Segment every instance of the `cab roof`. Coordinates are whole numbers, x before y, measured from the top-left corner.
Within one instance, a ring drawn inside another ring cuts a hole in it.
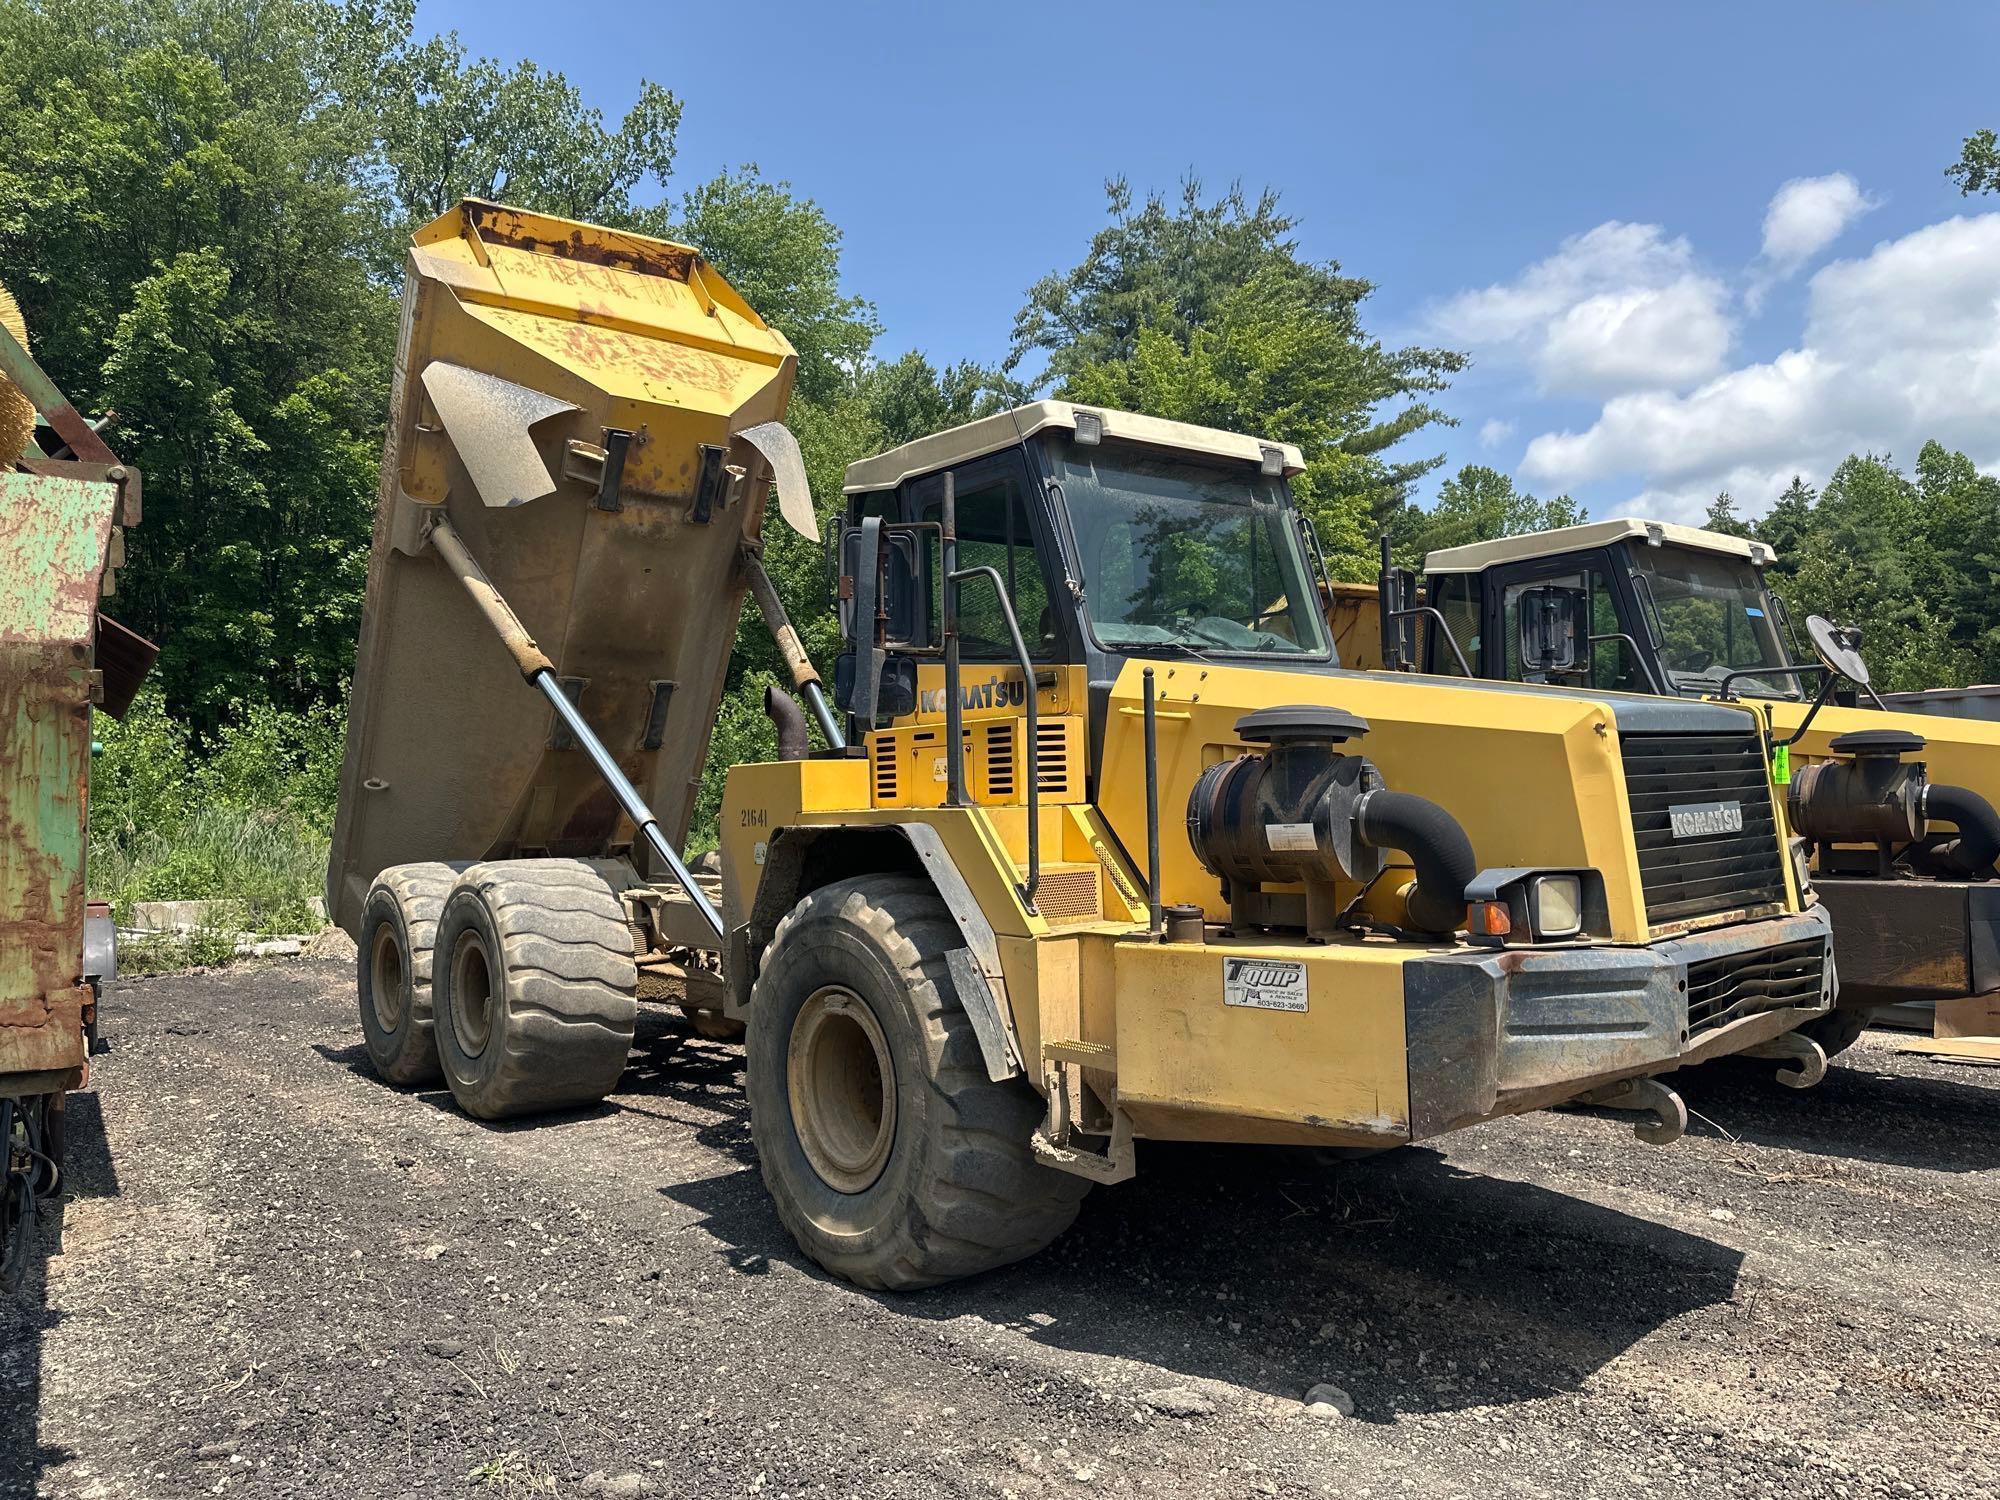
[[[1076,429],[1078,413],[1101,420],[1104,437],[1163,449],[1259,465],[1267,449],[1277,451],[1286,477],[1303,471],[1302,452],[1294,445],[1122,411],[1048,399],[1002,412],[910,442],[879,455],[850,464],[845,474],[844,491],[849,495],[891,489],[909,478],[937,471],[1019,444],[1048,428]]]
[[[1525,561],[1632,540],[1661,545],[1672,545],[1745,559],[1761,567],[1775,562],[1775,552],[1768,544],[1714,531],[1636,518],[1617,518],[1438,550],[1426,555],[1424,571],[1428,574],[1474,573],[1498,564]]]

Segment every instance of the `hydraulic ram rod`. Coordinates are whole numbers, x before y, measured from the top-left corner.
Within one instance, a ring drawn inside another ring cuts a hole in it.
[[[756,551],[747,546],[741,552],[740,561],[752,595],[793,679],[794,685],[803,695],[829,747],[836,750],[845,748],[845,739],[824,694],[821,679],[804,648],[783,604]]]
[[[427,535],[441,557],[514,658],[524,678],[544,696],[586,754],[646,844],[668,869],[720,944],[726,935],[723,920],[678,853],[669,843],[650,808],[562,688],[551,663],[466,548],[447,519],[440,513],[432,522]]]

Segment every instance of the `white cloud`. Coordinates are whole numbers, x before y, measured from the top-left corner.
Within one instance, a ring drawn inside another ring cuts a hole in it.
[[[1491,418],[1482,423],[1478,435],[1478,440],[1481,446],[1487,448],[1496,448],[1506,442],[1514,433],[1516,424],[1511,420],[1496,418]]]
[[[1877,206],[1847,173],[1839,172],[1823,176],[1792,179],[1781,186],[1769,202],[1763,225],[1762,254],[1781,273],[1789,273],[1830,246],[1860,216]]]
[[[1605,401],[1596,420],[1582,431],[1546,432],[1529,442],[1520,471],[1529,483],[1562,489],[1632,477],[1641,493],[1633,508],[1651,508],[1675,520],[1697,515],[1718,489],[1730,488],[1747,514],[1760,514],[1794,471],[1821,480],[1846,453],[1873,449],[1911,457],[1922,441],[1934,437],[1989,467],[2000,461],[2000,213],[1949,219],[1878,245],[1864,256],[1825,265],[1810,280],[1805,325],[1796,344],[1770,360],[1740,366],[1679,394],[1670,388],[1624,392]]]
[[[1599,396],[1636,389],[1686,387],[1722,369],[1735,334],[1728,290],[1720,280],[1701,271],[1686,238],[1668,238],[1660,226],[1611,221],[1564,241],[1555,253],[1508,282],[1462,293],[1431,309],[1428,320],[1435,333],[1475,350],[1526,359],[1545,393]]]

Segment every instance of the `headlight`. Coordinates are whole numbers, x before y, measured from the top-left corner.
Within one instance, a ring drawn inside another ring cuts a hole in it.
[[[1583,923],[1583,896],[1581,879],[1573,875],[1543,875],[1532,882],[1534,912],[1533,929],[1537,938],[1556,938],[1574,936],[1581,930]]]

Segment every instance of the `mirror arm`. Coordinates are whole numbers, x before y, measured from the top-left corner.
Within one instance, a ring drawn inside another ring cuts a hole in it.
[[[1839,680],[1838,675],[1822,665],[1816,669],[1824,672],[1824,680],[1807,713],[1796,731],[1785,740],[1778,742],[1778,746],[1787,748],[1799,742],[1805,735],[1818,711],[1830,700]],[[1813,670],[1812,668],[1801,668],[1796,671]]]
[[[1726,674],[1717,688],[1716,696],[1723,701],[1733,700],[1732,686],[1737,680],[1746,678],[1782,676],[1789,677],[1801,677],[1809,673],[1817,673],[1827,676],[1831,675],[1827,667],[1818,663],[1799,666],[1746,668],[1733,670]]]
[[[1390,612],[1386,618],[1393,621],[1424,615],[1435,622],[1458,664],[1463,675],[1469,679],[1475,677],[1448,623],[1436,607],[1425,605]]]
[[[992,566],[978,566],[946,572],[948,599],[962,581],[979,577],[991,581],[1016,658],[1024,673],[1027,742],[1026,755],[1028,871],[1026,881],[1016,888],[1029,914],[1038,914],[1035,899],[1039,881],[1039,777],[1037,765],[1039,692],[1035,670],[1002,576]],[[947,642],[947,722],[950,726],[957,718],[956,653],[949,636]],[[954,732],[953,745],[959,743]]]

